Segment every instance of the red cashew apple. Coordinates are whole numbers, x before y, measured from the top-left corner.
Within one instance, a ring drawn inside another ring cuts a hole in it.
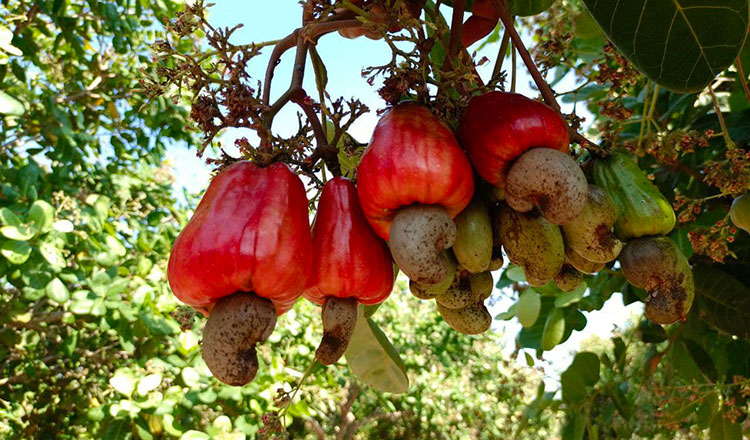
[[[451,247],[456,237],[456,228],[453,218],[465,208],[472,198],[474,187],[471,165],[458,144],[451,130],[442,123],[427,108],[415,103],[402,103],[388,111],[378,122],[369,145],[362,157],[358,173],[358,191],[364,214],[377,234],[388,241],[394,261],[411,280],[424,284],[438,284],[451,273],[453,264],[444,251]]]
[[[577,164],[567,153],[570,141],[566,124],[560,115],[548,106],[515,93],[494,91],[471,98],[459,122],[458,137],[479,175],[496,188],[496,193],[506,198],[509,205],[517,211],[527,212],[537,206],[549,221],[556,224],[563,224],[578,216],[586,201],[587,186],[584,174]]]
[[[255,345],[268,337],[275,326],[276,316],[286,312],[301,295],[307,284],[312,262],[312,244],[308,216],[308,203],[303,183],[286,165],[278,163],[263,168],[244,160],[231,165],[214,177],[191,219],[175,241],[168,264],[168,281],[177,299],[209,315],[204,331],[202,355],[207,365],[217,379],[232,385],[242,385],[254,379],[258,366]]]
[[[378,304],[388,297],[393,287],[394,272],[389,251],[386,245],[373,231],[365,218],[360,205],[354,183],[344,177],[336,177],[325,184],[319,201],[316,219],[312,227],[313,259],[310,286],[304,293],[305,298],[323,306],[323,339],[316,352],[316,359],[325,365],[333,364],[343,355],[356,324],[358,304]]]

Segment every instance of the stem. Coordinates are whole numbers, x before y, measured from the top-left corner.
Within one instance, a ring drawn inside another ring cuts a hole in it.
[[[647,118],[649,122],[654,122],[655,127],[659,130],[659,128],[656,124],[653,119],[653,115],[655,111],[658,100],[658,94],[659,88],[658,84],[654,83],[654,88],[653,88],[651,104],[648,114]]]
[[[748,87],[747,80],[747,76],[745,75],[741,61],[739,57],[737,57],[736,60],[736,65],[738,70],[738,74],[740,75],[742,87],[748,100],[749,103],[750,101],[750,90]]]
[[[279,418],[283,420],[288,409],[292,404],[294,399],[301,388],[302,384],[311,373],[313,369],[318,363],[314,358],[313,361],[309,364],[302,377],[294,389],[291,397],[283,408],[279,412]]]
[[[511,47],[512,70],[511,85],[511,92],[514,93],[516,88],[517,66],[517,53],[516,49],[515,44],[512,44]]]
[[[497,58],[493,70],[492,77],[494,78],[498,76],[501,72],[504,61],[509,43],[509,35],[506,29],[503,35],[501,44],[498,53]]]
[[[525,64],[529,73],[532,77],[546,104],[558,113],[562,117],[561,109],[555,98],[555,93],[547,83],[536,66],[530,54],[526,48],[520,36],[515,28],[513,19],[510,14],[506,0],[492,0],[500,12],[500,18],[508,33],[512,42]],[[579,133],[566,122],[569,135],[572,141],[577,143],[583,147],[600,155],[607,154],[602,148]]]
[[[448,60],[454,60],[462,46],[461,43],[461,36],[463,24],[463,17],[465,5],[465,0],[454,0],[453,5],[453,10],[450,36],[448,52]]]
[[[530,54],[526,48],[520,36],[515,28],[514,23],[507,6],[506,0],[493,0],[500,10],[500,18],[510,36],[510,38],[517,50],[544,99],[545,103],[551,107],[559,113],[561,108],[556,101],[554,91],[550,88],[537,68]]]
[[[637,145],[640,149],[642,142],[644,130],[647,118],[646,113],[646,108],[648,107],[648,103],[650,84],[650,80],[646,84],[646,93],[644,97],[644,101],[643,106],[639,135]]]
[[[363,25],[359,20],[351,19],[352,13],[343,13],[335,16],[328,21],[316,23],[312,23],[296,29],[276,44],[272,52],[268,63],[264,80],[263,93],[263,101],[267,106],[270,102],[271,85],[275,69],[279,62],[282,55],[288,50],[295,46],[300,36],[312,42],[325,34],[344,29]]]
[[[725,142],[728,149],[733,149],[735,146],[734,142],[731,140],[725,120],[719,106],[718,100],[714,92],[711,84],[709,84],[708,89],[713,101],[714,106],[722,131]]]

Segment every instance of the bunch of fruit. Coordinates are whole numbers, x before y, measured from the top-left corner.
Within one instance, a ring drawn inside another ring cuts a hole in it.
[[[466,334],[486,332],[493,320],[484,304],[494,287],[491,272],[503,267],[502,248],[510,261],[521,267],[530,286],[554,282],[561,291],[577,288],[585,275],[597,272],[619,257],[622,272],[630,283],[647,291],[646,315],[655,322],[666,325],[684,318],[692,303],[694,289],[690,266],[675,244],[664,236],[676,223],[672,207],[634,162],[618,152],[594,161],[589,184],[582,168],[568,153],[569,140],[566,124],[556,112],[540,103],[514,93],[492,92],[471,99],[458,125],[457,135],[425,107],[415,103],[400,103],[382,116],[360,161],[357,184],[339,176],[325,183],[311,230],[308,219],[308,202],[301,179],[281,162],[264,167],[245,161],[228,166],[214,178],[193,216],[174,244],[167,273],[172,291],[181,300],[207,315],[202,354],[213,375],[225,383],[241,386],[254,378],[258,367],[255,345],[266,340],[274,329],[277,316],[287,311],[300,296],[321,305],[324,334],[315,358],[324,365],[336,362],[344,354],[361,312],[359,306],[383,302],[393,289],[394,263],[410,280],[410,290],[418,299],[435,299],[439,312],[450,326]]]

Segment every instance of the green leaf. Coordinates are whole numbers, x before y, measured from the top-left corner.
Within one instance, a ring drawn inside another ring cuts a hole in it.
[[[0,228],[0,234],[12,240],[25,241],[32,239],[36,235],[37,231],[35,228],[22,226],[4,226]]]
[[[505,274],[506,277],[515,282],[522,282],[526,281],[525,275],[523,269],[519,266],[515,265],[511,265],[506,269]]]
[[[582,282],[575,290],[569,292],[565,292],[556,297],[555,302],[555,307],[560,308],[564,308],[570,305],[578,302],[582,299],[585,292],[587,288],[586,282]]]
[[[588,391],[588,387],[592,387],[599,381],[600,373],[599,357],[595,353],[587,352],[581,352],[576,355],[572,364],[562,373],[561,378],[562,396],[564,401],[573,403],[583,401],[587,395]]]
[[[640,322],[638,330],[640,334],[641,341],[648,343],[657,343],[662,342],[667,339],[666,333],[663,327],[657,324],[653,323],[649,319],[645,319]]]
[[[14,34],[11,30],[4,26],[0,26],[0,50],[5,52],[10,55],[17,56],[21,56],[24,54],[19,49],[11,44]]]
[[[696,304],[701,310],[700,317],[710,325],[724,332],[744,338],[750,338],[750,290],[736,278],[728,273],[715,268],[701,265],[696,265],[693,270],[696,290]]]
[[[587,415],[580,411],[575,411],[567,415],[562,431],[562,440],[582,440],[586,431],[586,423]]]
[[[546,351],[550,350],[560,343],[563,337],[565,329],[565,324],[564,315],[561,309],[555,308],[548,316],[544,328],[541,340],[541,348]]]
[[[22,103],[8,94],[0,90],[0,114],[3,114],[13,116],[19,116],[24,115],[25,109]]]
[[[19,217],[9,209],[5,207],[0,208],[0,222],[2,225],[15,226],[21,226],[21,221]]]
[[[58,303],[63,303],[68,301],[70,297],[69,291],[63,282],[58,278],[53,278],[46,287],[47,296],[52,300]]]
[[[206,433],[194,430],[190,430],[186,432],[180,437],[180,440],[210,440],[211,437],[207,434]]]
[[[357,322],[351,339],[344,356],[353,374],[369,386],[381,392],[397,393],[403,393],[407,391],[409,383],[406,373],[406,368],[397,351],[385,335],[375,323],[364,315],[364,308],[359,308]]]
[[[32,249],[29,243],[22,241],[9,240],[3,243],[0,252],[10,263],[17,265],[22,264],[27,261],[31,253]]]
[[[372,317],[376,312],[378,309],[382,304],[382,302],[377,304],[371,305],[367,305],[363,306],[364,308],[365,317],[368,318]]]
[[[191,389],[195,389],[199,388],[200,382],[200,376],[199,372],[195,369],[191,367],[186,367],[182,369],[180,376],[184,384]]]
[[[29,220],[33,223],[35,227],[40,233],[44,233],[50,230],[54,222],[55,210],[50,204],[43,200],[36,200],[32,205],[29,211],[28,216]]]
[[[327,71],[326,67],[315,48],[312,45],[309,50],[310,58],[314,70],[315,76],[315,80],[318,90],[325,90],[328,80]]]
[[[110,385],[117,391],[126,396],[130,396],[136,388],[136,379],[134,374],[129,368],[120,368],[116,370],[114,375],[109,380]]]
[[[729,420],[724,412],[718,412],[714,417],[711,423],[709,433],[710,433],[709,440],[742,440],[743,437],[742,432],[742,428],[740,424]]]
[[[127,255],[127,250],[122,244],[119,239],[108,234],[105,238],[105,243],[110,253],[120,257]]]
[[[38,248],[41,254],[48,263],[54,267],[59,268],[64,268],[67,264],[61,250],[51,243],[43,242],[39,244]]]
[[[541,308],[541,301],[540,296],[534,289],[528,288],[520,296],[515,308],[515,314],[518,318],[519,322],[525,327],[528,328],[534,325],[539,316]]]
[[[54,222],[52,226],[56,231],[66,233],[74,231],[74,227],[73,223],[68,220],[63,219],[58,221]]]
[[[132,438],[131,424],[129,420],[121,419],[116,419],[107,424],[107,425],[103,430],[101,439],[105,440],[127,440]]]
[[[683,0],[661,1],[633,0],[626,2],[619,0],[584,0],[585,4],[605,33],[625,56],[643,73],[659,85],[679,93],[697,92],[706,87],[715,76],[732,64],[742,48],[748,30],[748,0]]]
[[[174,334],[179,332],[179,327],[176,323],[161,316],[152,314],[145,311],[139,314],[142,320],[149,330],[152,336],[162,336]]]
[[[509,6],[511,14],[515,16],[530,16],[539,14],[549,8],[556,0],[509,0]]]
[[[136,390],[137,394],[141,396],[146,396],[150,392],[154,390],[159,387],[162,381],[162,375],[159,373],[152,373],[141,378],[138,383]]]

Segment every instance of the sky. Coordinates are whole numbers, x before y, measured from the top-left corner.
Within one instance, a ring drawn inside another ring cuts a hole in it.
[[[377,94],[378,82],[371,87],[361,75],[361,69],[367,66],[387,64],[391,55],[386,43],[361,37],[355,40],[344,39],[334,33],[321,37],[317,49],[327,68],[328,90],[332,97],[356,97],[370,108],[371,112],[358,119],[349,132],[359,142],[368,142],[377,121],[375,110],[383,108],[385,104]],[[242,22],[243,27],[234,33],[232,43],[239,44],[276,40],[284,37],[300,24],[301,9],[297,0],[279,0],[271,2],[254,0],[215,0],[215,5],[210,9],[209,20],[216,27],[232,27]],[[570,363],[581,342],[594,335],[607,339],[616,325],[622,327],[631,316],[642,312],[643,305],[639,302],[623,307],[620,293],[616,293],[600,311],[585,313],[589,323],[582,332],[574,332],[570,339],[544,355],[545,362],[537,363],[547,374],[548,389],[557,388],[557,377]],[[177,189],[184,188],[191,192],[202,192],[208,184],[211,169],[195,156],[195,151],[173,145],[168,151],[168,159],[177,177]],[[272,101],[287,89],[290,80],[294,51],[290,50],[283,57],[276,70],[272,90]],[[278,134],[293,134],[297,127],[297,106],[289,105],[275,118],[273,128]],[[492,330],[502,332],[507,355],[515,349],[514,340],[521,327],[515,318],[509,321],[495,321]],[[478,59],[485,55],[492,61],[477,69],[486,80],[490,75],[500,43],[486,45],[478,54]],[[517,92],[533,97],[539,95],[519,60]],[[253,79],[263,79],[270,49],[252,61],[248,67]],[[250,130],[234,129],[224,133],[219,139],[225,148],[233,145],[235,139],[245,136],[253,143],[254,137]],[[493,316],[506,311],[515,301],[497,290],[492,295],[501,298],[490,310]],[[312,66],[308,63],[303,87],[312,95],[315,88]],[[572,77],[566,77],[555,87],[559,92],[576,88]],[[520,354],[517,362],[526,363],[524,355]],[[570,105],[563,104],[563,111],[570,111]],[[578,115],[588,116],[579,106]],[[478,43],[469,50],[477,50]]]

